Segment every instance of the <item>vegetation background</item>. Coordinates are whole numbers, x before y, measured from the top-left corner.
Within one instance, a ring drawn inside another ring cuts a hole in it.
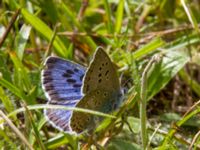
[[[137,149],[200,149],[199,129],[200,125],[199,115],[200,79],[200,56],[199,52],[200,34],[199,26],[200,18],[200,1],[196,0],[78,0],[71,1],[56,0],[0,0],[0,7],[0,128],[0,149],[107,149],[111,150],[120,149],[130,150]],[[118,68],[119,74],[122,74],[122,84],[125,91],[125,99],[121,108],[113,115],[118,116],[114,119],[107,117],[104,122],[100,124],[92,136],[82,136],[78,137],[58,131],[48,124],[43,114],[43,110],[46,106],[46,98],[42,89],[40,78],[45,58],[50,55],[55,55],[87,65],[93,53],[98,46],[102,46],[110,56]]]

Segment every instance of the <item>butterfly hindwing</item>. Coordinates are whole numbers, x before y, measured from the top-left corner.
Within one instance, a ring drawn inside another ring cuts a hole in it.
[[[77,103],[82,97],[83,96],[81,92],[82,83],[83,77],[85,73],[85,68],[82,66],[78,64],[56,57],[50,57],[46,59],[45,68],[42,73],[42,82],[43,88],[48,98],[48,104],[61,105],[72,107],[74,107]],[[69,125],[69,120],[72,114],[72,112],[67,110],[55,109],[47,109],[46,108],[45,113],[51,124],[53,124],[55,127],[65,131],[69,131],[69,133],[71,129]]]
[[[77,103],[76,107],[91,110],[98,111],[106,113],[108,113],[112,110],[114,110],[115,104],[117,98],[115,94],[102,89],[98,89],[87,94]],[[73,131],[77,132],[75,133],[80,133],[84,131],[85,130],[90,130],[94,129],[97,123],[103,119],[103,117],[96,116],[92,114],[81,112],[73,112],[72,117],[70,121],[70,125]]]

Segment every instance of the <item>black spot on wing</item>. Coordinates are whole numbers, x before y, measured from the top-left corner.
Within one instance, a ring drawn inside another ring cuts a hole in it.
[[[75,88],[79,88],[83,85],[81,84],[74,84],[73,87]]]
[[[66,73],[70,74],[74,74],[75,73],[71,70],[66,70]]]
[[[85,75],[81,75],[80,77],[80,81],[82,81],[84,76]]]
[[[49,76],[50,77],[45,77],[43,80],[43,84],[45,84],[49,83],[53,81],[53,78]]]
[[[67,79],[67,82],[70,83],[76,83],[76,80],[74,79]]]
[[[54,86],[51,84],[47,86],[45,86],[45,90],[47,91],[54,90]]]
[[[47,70],[46,69],[43,73],[43,76],[50,76],[51,75],[51,71]]]
[[[80,71],[76,68],[75,67],[74,72],[78,73]]]
[[[57,57],[49,57],[51,58],[47,59],[46,64],[53,63],[53,64],[61,60]]]
[[[109,72],[109,70],[107,70],[105,74],[105,76],[107,76]]]
[[[67,132],[71,132],[71,129],[69,124],[69,120],[71,116],[72,112],[67,110],[59,110],[51,109],[47,109],[45,115],[46,113],[47,118],[50,120],[47,120],[57,128],[57,129],[62,130]]]
[[[64,73],[63,76],[64,77],[68,78],[72,77],[72,75],[68,73]]]

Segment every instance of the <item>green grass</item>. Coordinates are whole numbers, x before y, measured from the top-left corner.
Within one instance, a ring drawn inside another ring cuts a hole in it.
[[[198,105],[200,96],[199,45],[200,41],[199,34],[199,2],[194,0],[189,1],[185,0],[176,1],[172,0],[138,0],[134,1],[126,0],[111,1],[83,0],[68,1],[48,0],[32,0],[28,1],[2,0],[0,4],[0,123],[0,149],[56,149],[60,148],[71,149],[98,149],[149,149],[153,148],[162,149],[200,149],[198,132],[200,125],[198,117],[199,111]],[[41,73],[46,57],[53,55],[88,65],[94,52],[98,46],[102,46],[116,65],[122,83],[127,91],[124,96],[124,101],[121,107],[115,112],[111,114],[103,114],[95,111],[72,108],[64,108],[60,106],[44,106],[47,100],[41,86]],[[91,136],[83,135],[77,136],[64,133],[53,128],[46,120],[43,114],[43,108],[64,109],[91,113],[95,115],[105,116],[105,120],[100,124]]]

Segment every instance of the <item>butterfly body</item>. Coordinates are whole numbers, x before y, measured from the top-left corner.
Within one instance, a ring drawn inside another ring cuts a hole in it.
[[[68,106],[73,107],[83,108],[91,110],[98,111],[105,113],[109,113],[114,110],[120,105],[122,98],[122,94],[116,69],[115,68],[107,54],[99,47],[96,52],[92,61],[89,66],[87,70],[82,66],[72,62],[68,61],[55,57],[51,57],[47,59],[46,64],[46,69],[44,69],[42,74],[43,80],[43,87],[49,100],[48,104],[52,104]],[[67,132],[72,132],[81,133],[85,130],[89,130],[94,129],[98,122],[104,118],[87,113],[85,113],[76,111],[74,112],[68,110],[46,109],[45,113],[50,123],[54,125],[57,128],[63,130]]]

